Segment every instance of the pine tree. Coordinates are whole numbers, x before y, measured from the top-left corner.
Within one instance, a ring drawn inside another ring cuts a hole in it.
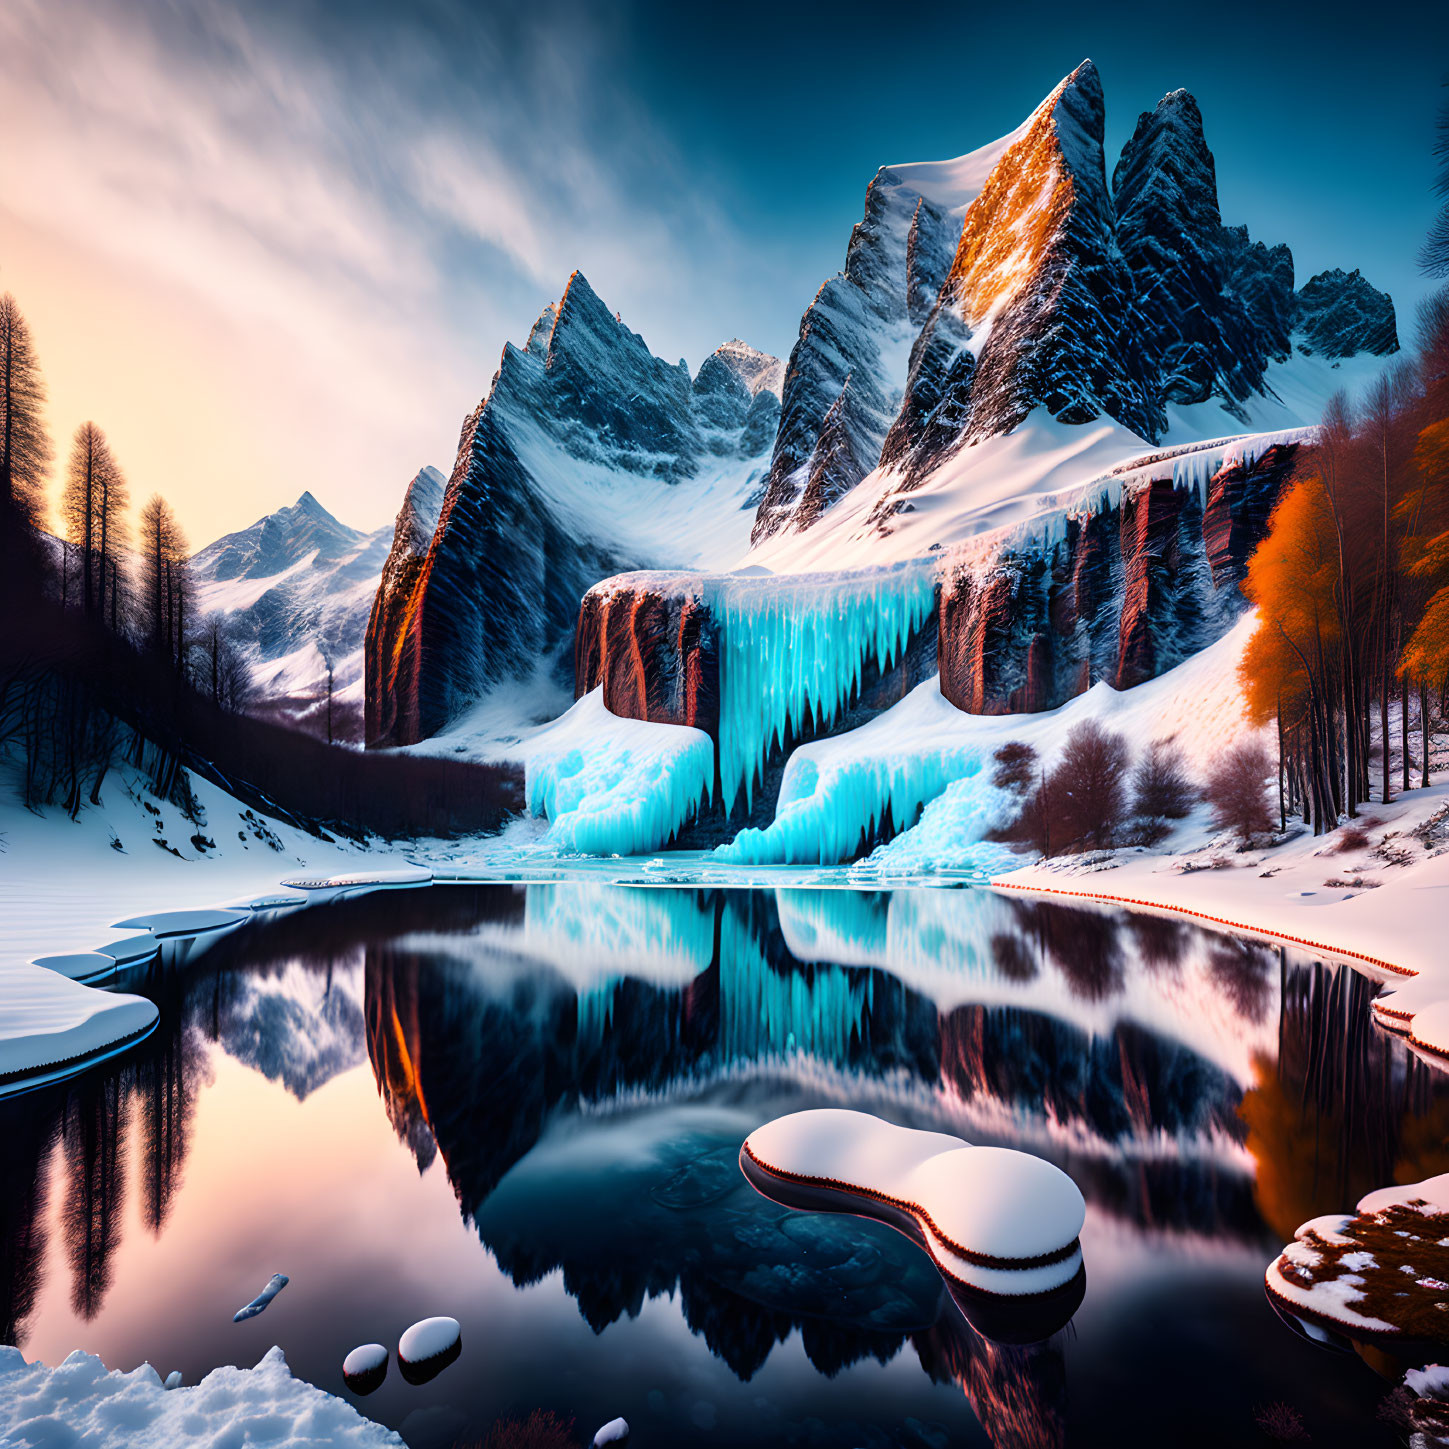
[[[146,637],[151,647],[180,668],[184,662],[187,600],[191,590],[186,540],[174,513],[164,498],[158,494],[148,499],[141,512],[139,548],[142,561],[142,610]]]
[[[90,421],[77,428],[70,456],[61,510],[67,536],[81,553],[81,598],[84,610],[104,618],[111,569],[125,533],[124,513],[129,501],[127,483],[102,430]]]
[[[12,294],[0,295],[0,556],[0,567],[14,552],[20,529],[37,527],[42,511],[42,494],[52,457],[52,448],[42,417],[46,394],[29,328]]]

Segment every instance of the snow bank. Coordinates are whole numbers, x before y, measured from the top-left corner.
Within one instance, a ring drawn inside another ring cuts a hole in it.
[[[602,686],[582,698],[559,720],[539,731],[523,747],[528,809],[552,823],[543,845],[560,853],[632,855],[658,849],[667,843],[713,793],[714,742],[700,729],[621,718],[606,710]]]
[[[254,1368],[217,1367],[197,1385],[166,1390],[155,1370],[145,1364],[130,1372],[108,1371],[99,1358],[76,1351],[55,1369],[26,1362],[18,1349],[0,1346],[0,1441],[7,1445],[124,1444],[130,1449],[173,1449],[174,1445],[202,1441],[214,1445],[264,1442],[281,1449],[401,1449],[405,1442],[395,1433],[362,1417],[349,1404],[291,1376],[281,1349],[274,1346]]]
[[[152,1002],[133,995],[103,992],[39,965],[16,965],[0,971],[0,1095],[72,1075],[135,1043],[151,1031],[158,1020],[158,1010]]]
[[[798,1185],[825,1188],[906,1211],[915,1221],[928,1251],[942,1273],[968,1287],[1008,1297],[1050,1292],[1071,1282],[1083,1266],[1078,1238],[1085,1220],[1085,1202],[1075,1183],[1055,1166],[1031,1155],[1003,1148],[975,1147],[949,1135],[899,1127],[867,1114],[840,1109],[817,1109],[786,1115],[750,1133],[742,1149],[742,1161],[763,1170],[764,1192],[773,1178]],[[746,1167],[747,1176],[759,1187],[763,1179]]]

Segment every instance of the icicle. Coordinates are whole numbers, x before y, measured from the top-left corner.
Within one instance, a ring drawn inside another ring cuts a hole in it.
[[[720,769],[723,803],[728,813],[743,790],[748,807],[770,752],[807,727],[825,726],[837,718],[860,687],[868,661],[883,671],[895,663],[935,606],[935,564],[917,562],[853,574],[816,576],[726,577],[712,581],[708,600],[720,633]]]

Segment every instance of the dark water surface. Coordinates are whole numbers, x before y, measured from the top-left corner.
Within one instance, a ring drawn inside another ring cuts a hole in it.
[[[160,1029],[135,1053],[72,1084],[0,1103],[0,1338],[52,1364],[79,1346],[124,1369],[146,1360],[193,1383],[219,1363],[251,1364],[277,1342],[297,1375],[339,1394],[345,1352],[436,1313],[462,1321],[463,1357],[428,1386],[408,1387],[397,1373],[358,1406],[422,1449],[483,1441],[495,1419],[544,1407],[577,1420],[580,1439],[622,1413],[637,1445],[1232,1445],[1270,1442],[1255,1420],[1268,1405],[1290,1405],[1316,1444],[1391,1445],[1402,1440],[1376,1413],[1392,1385],[1358,1359],[1317,1351],[1281,1326],[1262,1292],[1263,1267],[1305,1218],[1349,1207],[1366,1189],[1449,1170],[1449,1083],[1369,1024],[1370,985],[1352,973],[1161,919],[1032,902],[979,891],[706,891],[578,884],[433,889],[382,896],[250,929],[184,969],[156,970],[136,984],[161,1005]],[[838,1104],[1050,1157],[1087,1196],[1085,1301],[1070,1325],[1039,1346],[1002,1347],[961,1321],[925,1255],[887,1228],[856,1218],[787,1212],[753,1193],[736,1165],[745,1133],[781,1112]],[[230,1318],[279,1270],[293,1280],[266,1312],[238,1326]]]

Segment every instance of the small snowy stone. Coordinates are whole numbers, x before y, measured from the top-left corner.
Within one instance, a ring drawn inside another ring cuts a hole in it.
[[[242,1322],[261,1313],[289,1282],[289,1276],[278,1273],[273,1275],[264,1288],[252,1301],[236,1312],[233,1322]]]
[[[389,1351],[381,1344],[371,1343],[358,1346],[348,1353],[344,1360],[342,1368],[345,1383],[354,1392],[360,1395],[370,1394],[385,1381],[389,1360]]]
[[[1449,1367],[1433,1364],[1421,1369],[1411,1369],[1406,1373],[1405,1382],[1414,1393],[1422,1397],[1449,1399]]]
[[[591,1442],[595,1449],[600,1449],[600,1446],[627,1442],[630,1432],[628,1422],[622,1417],[618,1417],[599,1428]]]
[[[461,1352],[461,1330],[457,1319],[439,1315],[419,1321],[406,1330],[399,1341],[397,1356],[400,1371],[407,1382],[414,1384],[426,1383],[458,1359]]]
[[[167,1390],[171,1390],[179,1388],[182,1383],[182,1374],[180,1370],[173,1370],[165,1379],[163,1387]]]

